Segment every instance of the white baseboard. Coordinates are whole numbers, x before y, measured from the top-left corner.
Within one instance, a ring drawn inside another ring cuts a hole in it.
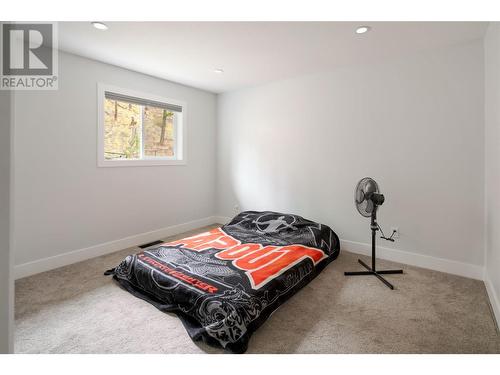
[[[492,307],[493,313],[497,323],[497,327],[499,327],[500,329],[500,302],[499,295],[496,290],[488,275],[488,274],[485,268],[484,277],[484,281],[489,299]]]
[[[231,217],[221,216],[214,216],[214,219],[216,223],[221,224],[225,224],[229,223],[232,219]]]
[[[380,246],[377,246],[377,258],[383,259],[396,262],[433,270],[457,275],[479,280],[483,280],[483,268],[482,266],[451,260],[398,250]],[[341,240],[341,249],[350,252],[365,255],[371,255],[371,245],[369,244],[345,240]]]
[[[482,266],[451,260],[398,250],[380,246],[377,246],[377,256],[378,258],[419,267],[457,275],[471,278],[479,280],[483,280],[484,273]],[[371,245],[369,244],[345,240],[341,240],[341,249],[350,252],[365,255],[371,255]],[[232,217],[220,216],[214,216],[216,222],[222,224],[228,223]]]
[[[61,254],[14,266],[14,278],[18,279],[71,264],[131,247],[150,242],[163,238],[181,233],[219,222],[216,217],[211,216],[205,218],[192,221],[148,232],[135,235],[85,248],[76,250]]]
[[[198,228],[215,223],[224,224],[230,221],[232,217],[220,216],[212,216],[204,218],[124,238],[46,258],[14,266],[14,278],[17,279],[71,264],[131,247]],[[377,257],[388,260],[415,266],[482,280],[484,276],[483,267],[465,263],[413,253],[377,246]],[[366,255],[371,255],[371,248],[369,244],[345,240],[341,240],[341,249],[350,252]]]

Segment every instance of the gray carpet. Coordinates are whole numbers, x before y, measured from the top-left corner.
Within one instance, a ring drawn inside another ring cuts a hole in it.
[[[387,278],[396,285],[397,290],[391,291],[373,277],[344,277],[343,272],[360,268],[355,254],[342,252],[338,259],[327,267],[317,278],[278,309],[270,318],[251,338],[248,353],[500,353],[500,339],[493,321],[484,285],[479,281],[404,265],[405,275],[391,275]],[[223,351],[192,342],[176,316],[162,313],[149,304],[130,295],[115,284],[110,277],[103,277],[103,271],[113,267],[127,255],[140,249],[132,248],[16,281],[15,353],[219,353]],[[391,268],[401,266],[391,262],[379,261],[381,267]],[[179,238],[201,231],[199,230],[170,238]]]

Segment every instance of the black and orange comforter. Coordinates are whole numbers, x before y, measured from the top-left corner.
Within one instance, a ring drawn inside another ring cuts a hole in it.
[[[246,351],[250,336],[281,304],[313,279],[324,267],[339,255],[339,238],[328,226],[310,221],[295,215],[267,212],[246,211],[238,215],[227,225],[187,238],[153,246],[135,255],[130,255],[115,268],[108,271],[120,285],[133,294],[149,302],[162,311],[177,313],[191,338],[238,353]]]

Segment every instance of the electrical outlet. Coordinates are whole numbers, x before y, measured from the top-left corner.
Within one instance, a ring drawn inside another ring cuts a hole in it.
[[[392,233],[394,233],[393,237],[391,238],[396,239],[400,238],[400,232],[398,227],[391,227],[391,231],[390,235],[392,235]]]

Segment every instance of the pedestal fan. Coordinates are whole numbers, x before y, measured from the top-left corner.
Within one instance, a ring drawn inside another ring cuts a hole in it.
[[[364,271],[345,272],[345,276],[374,275],[388,287],[394,290],[394,286],[390,283],[381,275],[386,274],[402,274],[404,270],[376,270],[376,233],[379,229],[376,216],[378,207],[384,203],[384,195],[379,192],[378,184],[371,177],[365,177],[358,182],[355,191],[355,205],[360,214],[365,217],[371,217],[372,245],[372,255],[371,268],[361,260],[358,258],[358,262],[368,270]],[[382,238],[392,241],[392,235],[391,238]]]

